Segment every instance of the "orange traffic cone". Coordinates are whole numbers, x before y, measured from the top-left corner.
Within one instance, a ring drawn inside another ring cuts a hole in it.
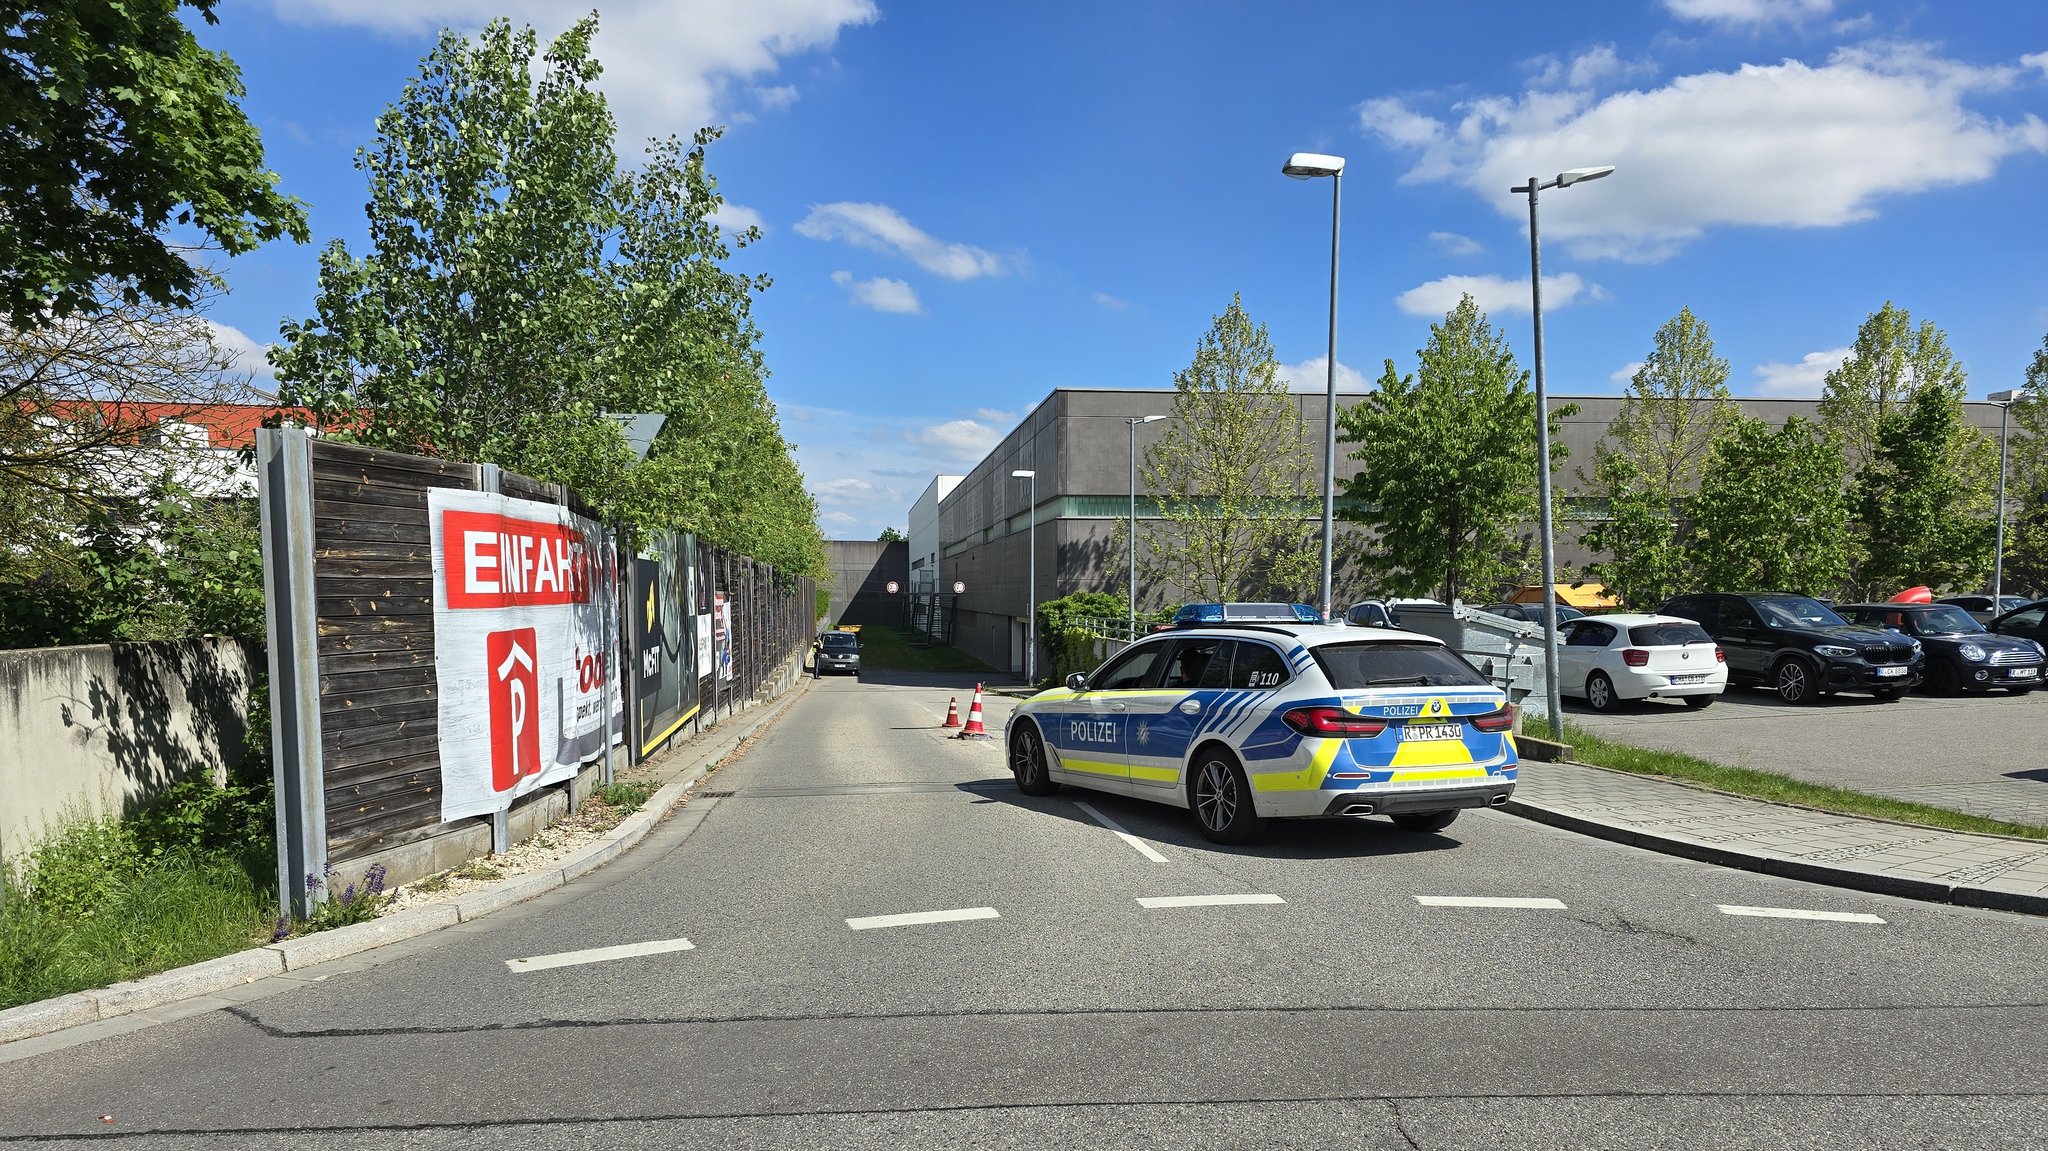
[[[984,686],[978,682],[971,702],[969,714],[965,727],[956,738],[990,738],[984,726],[982,695]]]
[[[957,728],[961,726],[961,721],[957,705],[957,696],[949,698],[948,712],[941,727],[950,728]]]

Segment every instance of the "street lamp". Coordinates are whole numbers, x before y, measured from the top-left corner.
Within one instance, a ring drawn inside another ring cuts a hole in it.
[[[2024,387],[1991,393],[1987,399],[2001,406],[2000,463],[1997,497],[1997,506],[1993,580],[1991,590],[1993,615],[2002,613],[2002,568],[2006,497],[2008,417],[2011,405],[2017,401],[2031,398],[2032,392]]]
[[[1304,180],[1328,176],[1333,182],[1330,293],[1326,386],[1326,432],[1324,457],[1321,574],[1319,607],[1326,621],[1332,617],[1332,598],[1334,494],[1334,460],[1336,445],[1336,336],[1341,178],[1346,161],[1341,157],[1312,153],[1294,153],[1283,167],[1283,175]]]
[[[1558,679],[1558,643],[1556,611],[1550,449],[1545,386],[1540,277],[1540,251],[1538,229],[1538,194],[1544,189],[1569,187],[1576,183],[1602,178],[1615,171],[1613,165],[1570,169],[1543,183],[1532,175],[1526,185],[1510,188],[1512,193],[1528,195],[1530,218],[1532,305],[1534,336],[1534,366],[1539,482],[1539,516],[1547,714],[1553,741],[1562,737],[1561,701]]]
[[[1129,494],[1129,608],[1130,638],[1136,640],[1136,594],[1135,547],[1136,518],[1135,513],[1135,427],[1141,424],[1155,422],[1167,418],[1162,413],[1126,419],[1129,444],[1130,477]]]
[[[1025,478],[1030,480],[1030,500],[1027,513],[1029,527],[1027,593],[1028,608],[1027,621],[1027,642],[1025,666],[1027,684],[1035,684],[1035,531],[1036,521],[1035,470],[1024,469],[1011,472],[1012,478]]]

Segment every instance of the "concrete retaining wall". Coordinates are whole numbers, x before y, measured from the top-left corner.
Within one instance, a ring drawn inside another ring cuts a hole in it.
[[[205,770],[221,781],[240,761],[245,739],[252,674],[261,667],[261,648],[246,641],[210,637],[184,641],[0,651],[0,859],[16,859],[50,828],[70,815],[128,812],[175,781]]]

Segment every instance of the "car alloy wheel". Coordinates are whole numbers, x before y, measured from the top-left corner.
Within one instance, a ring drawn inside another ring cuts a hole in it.
[[[1241,771],[1236,764],[1212,747],[1204,751],[1191,784],[1191,804],[1204,837],[1220,843],[1239,843],[1251,838],[1264,822],[1253,810],[1248,788]]]
[[[1586,681],[1586,695],[1588,704],[1595,712],[1607,712],[1614,709],[1619,701],[1609,680],[1603,673],[1593,672]]]
[[[1814,695],[1812,673],[1802,661],[1794,658],[1787,658],[1779,663],[1775,671],[1774,679],[1776,693],[1783,702],[1794,704],[1810,702]]]
[[[1020,725],[1011,742],[1010,765],[1019,790],[1026,795],[1041,796],[1052,794],[1058,790],[1058,785],[1050,780],[1042,738],[1036,728],[1027,722]]]

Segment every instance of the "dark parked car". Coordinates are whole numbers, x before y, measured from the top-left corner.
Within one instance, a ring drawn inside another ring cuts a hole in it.
[[[1488,613],[1533,624],[1542,624],[1543,605],[1539,603],[1496,603],[1480,609]],[[1557,621],[1561,625],[1568,621],[1583,617],[1586,613],[1574,607],[1559,602],[1556,606]]]
[[[1991,595],[1970,594],[1942,598],[1934,602],[1960,607],[1978,621],[1986,623],[2004,613],[2016,610],[2026,605],[2028,601],[2024,596],[2002,595],[1995,600]]]
[[[829,631],[819,634],[819,647],[816,654],[816,670],[819,675],[830,672],[858,675],[860,668],[860,654],[858,634],[846,631]]]
[[[1720,644],[1726,656],[1731,681],[1768,687],[1787,703],[1813,702],[1823,695],[1844,691],[1867,691],[1882,700],[1896,700],[1920,683],[1924,658],[1920,642],[1886,629],[1851,624],[1815,598],[1792,593],[1708,594],[1678,596],[1657,608],[1657,614],[1694,620]]]
[[[2042,648],[2032,640],[1991,634],[1963,608],[1948,604],[1879,603],[1850,605],[1836,610],[1853,622],[1891,629],[1921,641],[1926,657],[1924,670],[1926,682],[1935,693],[1950,696],[1961,690],[1981,691],[2000,686],[2023,694],[2042,683],[2044,660]]]
[[[2048,599],[2034,602],[1995,618],[1986,626],[1989,631],[2002,635],[2015,636],[2032,640],[2039,644],[2048,645]]]

